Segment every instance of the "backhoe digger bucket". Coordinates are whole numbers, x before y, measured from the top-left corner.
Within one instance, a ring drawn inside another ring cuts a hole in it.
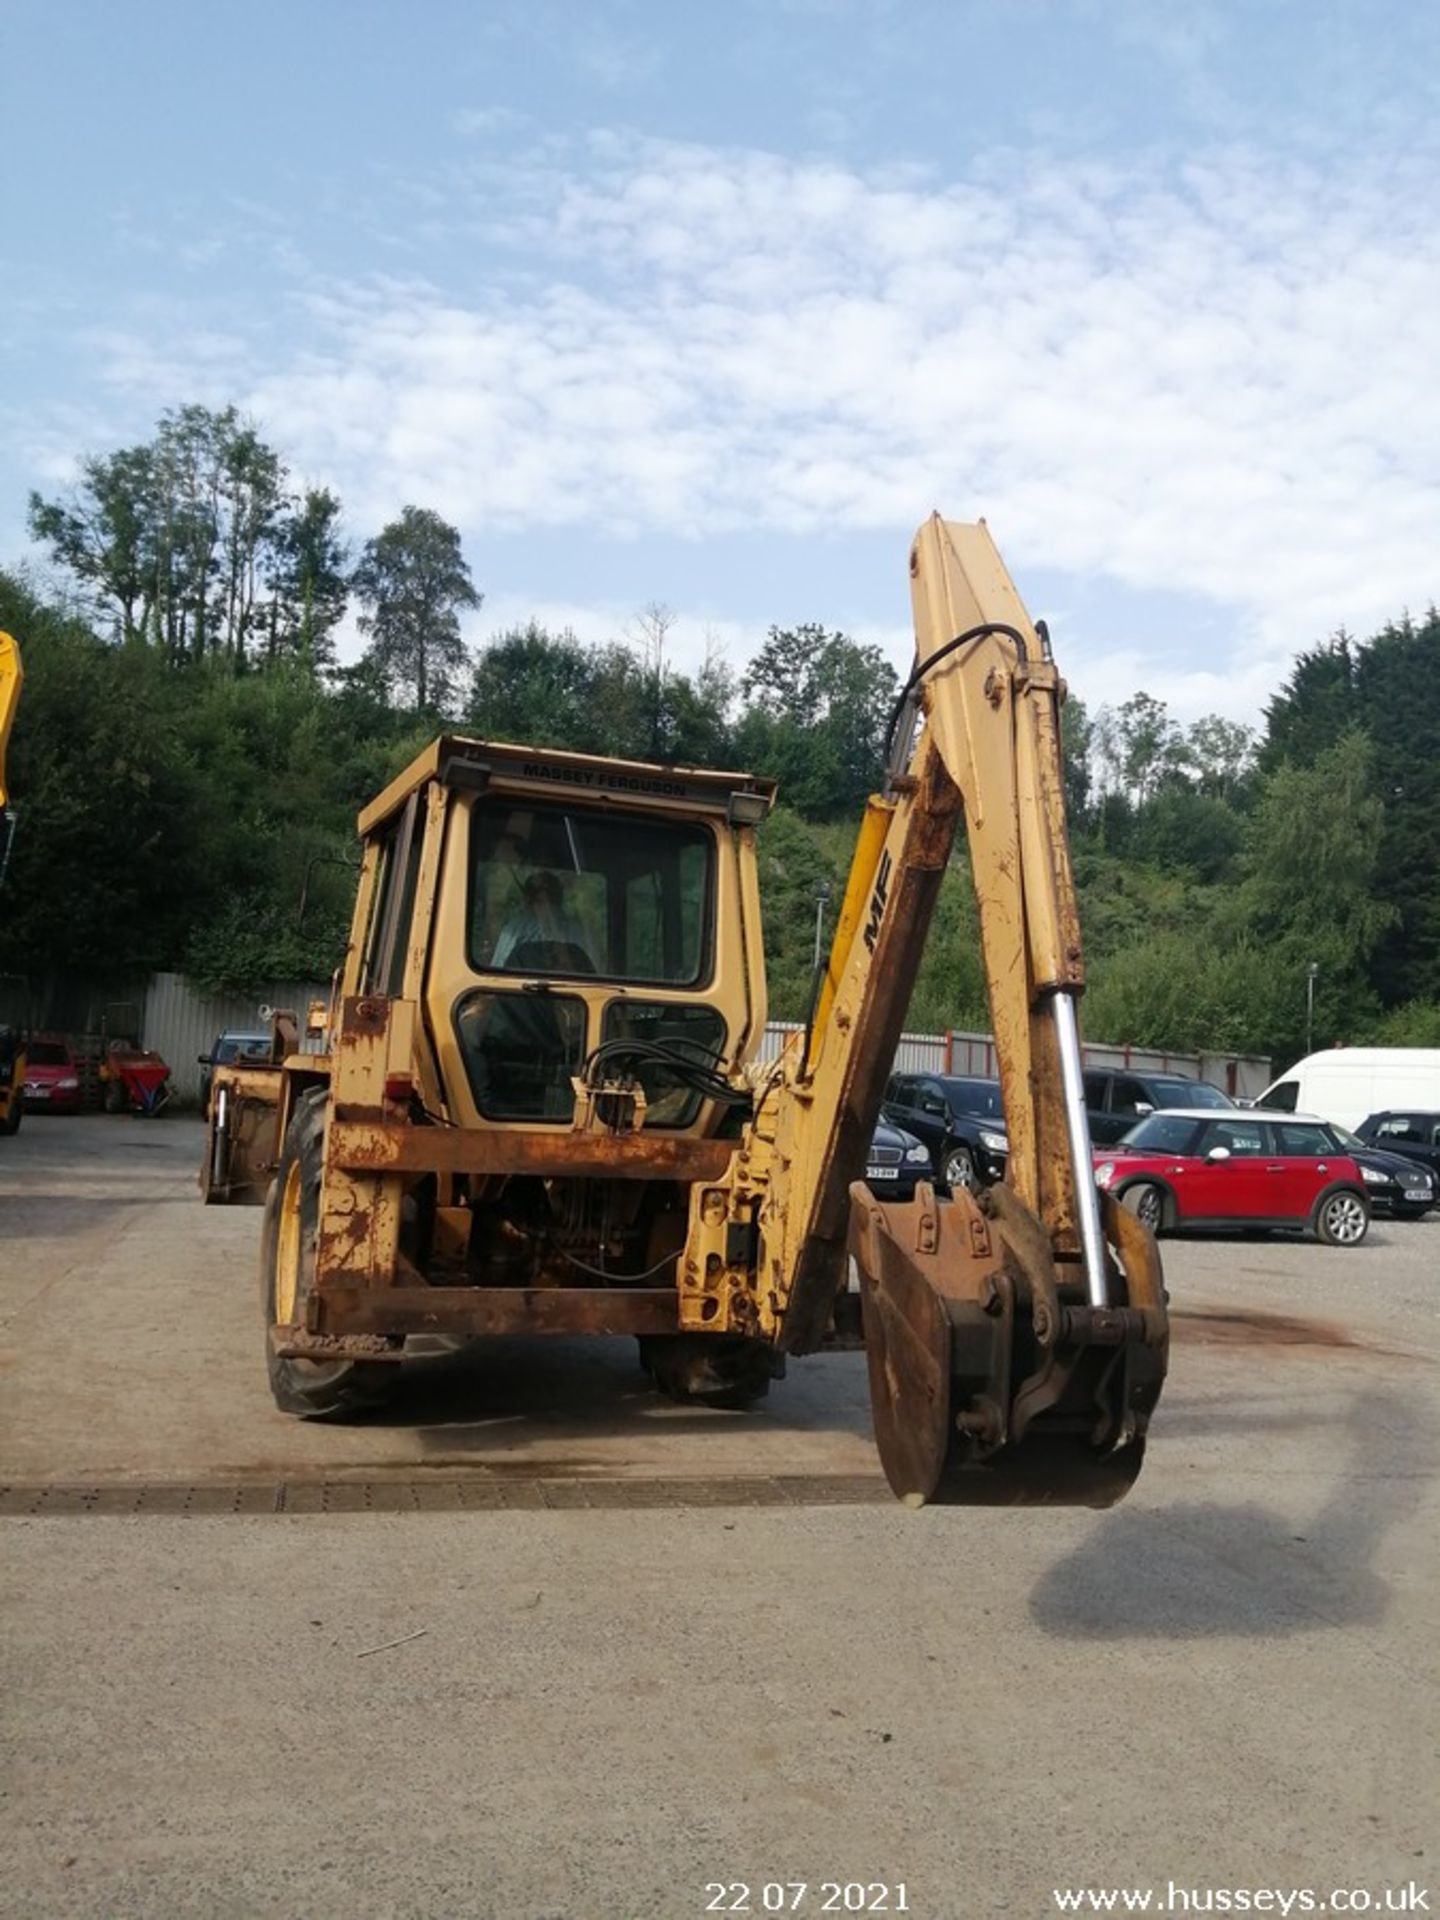
[[[851,1187],[850,1250],[858,1265],[876,1442],[890,1487],[905,1504],[1110,1506],[1124,1495],[1140,1470],[1148,1421],[1164,1379],[1168,1338],[1155,1244],[1147,1229],[1111,1203],[1103,1211],[1119,1306],[1089,1307],[1080,1275],[1069,1278],[1037,1221],[1004,1185],[940,1205],[923,1184],[911,1204],[878,1204],[862,1182]]]

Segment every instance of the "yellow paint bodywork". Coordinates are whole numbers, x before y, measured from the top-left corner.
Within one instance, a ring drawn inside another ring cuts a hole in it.
[[[0,631],[0,812],[8,803],[9,797],[6,778],[7,749],[23,683],[23,672],[18,644],[10,634]]]

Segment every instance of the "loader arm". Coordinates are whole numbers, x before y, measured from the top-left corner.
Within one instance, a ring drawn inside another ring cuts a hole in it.
[[[1166,1317],[1154,1238],[1100,1197],[1091,1175],[1076,1008],[1085,980],[1064,813],[1058,713],[1063,691],[1044,632],[1032,623],[986,529],[934,517],[919,531],[910,558],[917,661],[892,727],[892,766],[886,792],[869,802],[811,1029],[760,1102],[746,1151],[764,1188],[756,1207],[762,1320],[775,1316],[778,1345],[798,1354],[821,1344],[854,1253],[860,1270],[877,1437],[890,1482],[904,1498],[963,1501],[1072,1500],[1108,1505],[1133,1480],[1166,1363]],[[877,1206],[860,1180],[940,885],[962,817],[968,839],[1010,1148],[1006,1186],[939,1204],[927,1187],[910,1206]]]

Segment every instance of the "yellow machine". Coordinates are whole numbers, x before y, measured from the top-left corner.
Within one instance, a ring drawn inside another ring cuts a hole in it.
[[[735,1404],[762,1391],[784,1358],[821,1348],[845,1317],[851,1256],[858,1270],[877,1442],[890,1485],[907,1502],[1110,1504],[1134,1481],[1167,1362],[1167,1319],[1155,1240],[1092,1181],[1076,1011],[1084,974],[1063,810],[1058,717],[1063,691],[1043,627],[1032,624],[985,528],[931,519],[910,553],[917,661],[893,719],[891,775],[864,820],[831,953],[805,1039],[769,1066],[758,1063],[766,1011],[755,835],[774,798],[765,780],[442,737],[360,815],[364,865],[326,1054],[290,1056],[281,1070],[261,1259],[271,1381],[278,1405],[297,1414],[331,1414],[382,1393],[399,1359],[502,1333],[635,1334],[658,1385],[678,1397]],[[881,1207],[859,1181],[943,871],[962,817],[969,839],[1010,1144],[1006,1185]]]
[[[8,744],[23,681],[23,675],[18,645],[11,635],[0,631],[0,887],[4,882],[15,818],[9,810],[6,765]],[[0,1134],[15,1134],[21,1125],[26,1062],[23,1038],[17,1029],[0,1024]]]

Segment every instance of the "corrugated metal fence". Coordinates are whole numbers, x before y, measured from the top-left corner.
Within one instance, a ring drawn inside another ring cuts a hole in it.
[[[197,1057],[210,1051],[218,1035],[226,1029],[263,1031],[268,1023],[259,1016],[262,1005],[294,1011],[302,1020],[312,998],[329,999],[329,983],[278,983],[266,986],[252,996],[203,996],[180,974],[162,973],[151,976],[144,998],[142,1044],[161,1054],[172,1070],[172,1085],[179,1099],[198,1101],[200,1068]]]
[[[1173,1052],[1109,1043],[1087,1043],[1082,1050],[1086,1067],[1174,1073],[1210,1082],[1236,1098],[1254,1098],[1270,1084],[1272,1076],[1269,1058],[1216,1052]],[[941,1034],[901,1033],[893,1067],[896,1072],[951,1074],[993,1077],[998,1073],[993,1038],[984,1034],[954,1030]],[[771,1022],[766,1030],[761,1057],[769,1061],[778,1058],[788,1039],[799,1045],[802,1023]]]

